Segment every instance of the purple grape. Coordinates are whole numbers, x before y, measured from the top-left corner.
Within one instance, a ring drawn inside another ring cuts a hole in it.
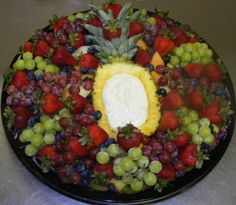
[[[20,98],[16,97],[13,97],[12,104],[14,106],[16,106],[20,104]]]
[[[158,26],[154,25],[155,26],[151,26],[149,29],[149,34],[154,37],[158,35],[160,32]]]
[[[8,96],[6,100],[6,104],[9,106],[11,106],[13,103],[13,97],[12,96]]]
[[[175,25],[175,21],[173,19],[169,18],[167,18],[166,21],[167,26],[170,27],[174,26]]]
[[[44,81],[49,82],[53,80],[53,74],[49,72],[45,72],[43,76]]]
[[[150,161],[159,161],[159,157],[157,156],[151,156],[153,155],[149,156]]]
[[[152,149],[153,148],[149,145],[144,145],[142,149],[143,155],[148,156],[150,156]]]

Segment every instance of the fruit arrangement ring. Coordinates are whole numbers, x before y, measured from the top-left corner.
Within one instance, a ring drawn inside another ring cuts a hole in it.
[[[37,31],[28,41],[24,42],[4,76],[5,81],[2,96],[2,110],[3,122],[8,139],[17,155],[26,167],[41,180],[56,190],[76,199],[92,203],[124,203],[135,204],[158,201],[174,195],[188,188],[206,175],[217,163],[226,149],[234,130],[234,94],[230,78],[225,67],[211,47],[188,26],[180,23],[168,17],[167,13],[159,11],[151,12],[144,10],[133,9],[133,0],[122,5],[112,0],[85,12],[80,12],[64,17],[54,17],[50,22],[50,26]]]

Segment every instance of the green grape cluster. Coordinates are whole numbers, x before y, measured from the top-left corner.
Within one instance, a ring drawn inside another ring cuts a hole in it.
[[[175,48],[170,59],[170,61],[168,65],[170,68],[178,66],[184,66],[189,63],[200,63],[205,65],[206,64],[210,63],[212,60],[213,52],[208,46],[206,43],[202,43],[198,42],[196,43],[187,43]]]

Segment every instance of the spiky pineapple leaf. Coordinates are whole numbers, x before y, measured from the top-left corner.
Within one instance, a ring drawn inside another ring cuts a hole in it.
[[[134,12],[130,17],[129,21],[132,22],[138,19],[139,19],[139,18],[141,14],[141,10],[137,10],[139,11]]]
[[[130,49],[135,45],[139,38],[140,39],[141,38],[143,34],[140,34],[133,36],[131,38],[130,37],[128,41],[129,49]]]
[[[84,28],[92,34],[96,36],[103,36],[102,28],[99,28],[89,24],[84,24]]]
[[[4,109],[3,115],[7,120],[7,127],[10,131],[12,127],[14,122],[14,114],[12,110],[9,106],[6,106]]]
[[[121,20],[125,18],[126,18],[127,15],[125,14],[128,13],[128,12],[132,7],[134,0],[131,0],[129,1],[125,4],[124,5],[117,18],[117,20]]]
[[[110,21],[114,18],[110,18],[112,17],[108,14],[110,13],[107,13],[103,10],[98,10],[98,15],[99,13],[100,19],[104,22]]]

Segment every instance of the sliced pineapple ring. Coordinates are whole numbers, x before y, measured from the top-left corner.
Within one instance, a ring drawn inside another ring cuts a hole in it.
[[[159,104],[158,97],[156,93],[156,87],[149,72],[142,67],[132,63],[120,62],[108,64],[102,66],[98,68],[95,79],[93,94],[93,101],[95,109],[101,111],[103,117],[98,121],[99,125],[105,129],[111,137],[116,137],[117,133],[116,128],[112,127],[109,122],[107,109],[106,105],[104,101],[104,89],[107,83],[112,77],[117,76],[121,77],[120,73],[121,74],[127,74],[134,77],[140,81],[146,92],[146,99],[148,103],[146,116],[142,124],[138,126],[142,133],[148,136],[152,134],[156,129],[159,123],[160,115],[160,109]],[[144,98],[143,108],[145,109],[145,100]],[[135,123],[131,121],[131,123]],[[116,123],[119,124],[119,122]],[[123,113],[118,113],[121,114]]]

